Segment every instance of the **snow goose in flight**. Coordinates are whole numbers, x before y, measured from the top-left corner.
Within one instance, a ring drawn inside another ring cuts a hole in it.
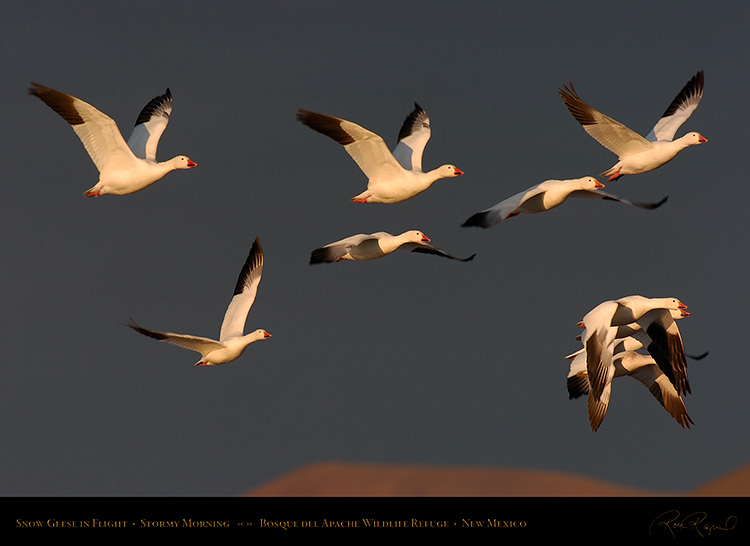
[[[415,108],[405,120],[399,134],[399,141],[392,154],[380,136],[352,122],[345,120],[300,109],[296,117],[300,122],[338,142],[354,160],[369,179],[367,189],[350,200],[357,203],[397,203],[408,199],[427,189],[438,179],[459,176],[465,174],[454,165],[444,165],[428,172],[422,171],[422,157],[424,149],[431,135],[430,122],[425,111],[415,103]]]
[[[399,249],[404,249],[413,252],[432,254],[455,260],[467,262],[474,258],[475,254],[463,259],[452,256],[428,244],[431,240],[420,231],[412,230],[395,236],[385,232],[378,232],[370,234],[357,234],[319,248],[312,251],[310,258],[310,264],[338,262],[345,260],[361,261],[380,258]]]
[[[653,309],[645,313],[636,322],[616,327],[616,334],[610,344],[612,356],[624,351],[634,351],[645,348],[679,394],[684,396],[690,393],[690,387],[687,375],[687,366],[686,357],[695,360],[700,360],[708,356],[708,351],[698,355],[692,355],[685,352],[681,335],[675,321],[690,316],[683,306],[678,308],[667,309],[661,308]],[[586,352],[585,345],[582,349],[565,357],[571,360]],[[604,366],[605,359],[599,360],[599,366]]]
[[[626,350],[616,353],[612,360],[614,371],[612,378],[629,376],[637,380],[647,388],[656,399],[683,428],[689,428],[693,422],[688,414],[683,400],[668,377],[662,371],[651,356],[638,353],[632,350]],[[567,386],[570,400],[588,394],[588,413],[592,431],[596,432],[603,420],[608,409],[611,392],[611,379],[605,386],[600,397],[591,397],[587,368],[585,350],[572,359],[567,380]]]
[[[581,100],[572,85],[558,90],[569,111],[590,135],[606,148],[617,155],[619,160],[612,168],[601,174],[611,181],[616,180],[622,176],[647,172],[655,169],[670,161],[683,149],[689,146],[705,143],[707,139],[697,132],[691,132],[673,141],[676,131],[690,116],[697,107],[703,95],[704,85],[703,71],[699,71],[683,88],[667,109],[649,134],[645,138],[590,106]]]
[[[654,315],[647,315],[652,310],[664,310],[664,315],[672,321],[672,325],[666,325],[667,319],[662,317],[664,324],[655,328],[659,332],[664,329],[663,338],[670,332],[669,342],[675,344],[669,355],[673,360],[672,365],[678,374],[684,374],[684,350],[680,338],[678,348],[672,333],[677,328],[671,316],[671,311],[683,311],[688,307],[676,298],[648,298],[637,295],[603,302],[587,313],[579,325],[585,329],[582,340],[586,353],[588,375],[591,386],[592,396],[596,398],[600,397],[606,385],[612,378],[614,371],[612,360],[614,353],[614,343],[618,335],[618,327],[628,325],[640,321],[639,325],[646,331],[655,319]],[[678,380],[676,384],[678,392],[683,384]]]
[[[570,197],[610,200],[642,208],[651,209],[657,208],[667,201],[667,196],[655,203],[647,203],[633,202],[598,190],[605,186],[591,176],[565,180],[548,180],[529,188],[510,197],[488,209],[473,215],[463,223],[462,227],[476,226],[488,228],[508,218],[516,216],[522,213],[532,214],[547,211],[560,205]]]
[[[43,101],[69,123],[82,142],[100,174],[98,183],[83,194],[89,198],[107,194],[124,195],[142,190],[176,169],[188,169],[198,165],[185,156],[178,156],[164,162],[156,162],[156,153],[159,140],[167,126],[172,109],[172,97],[169,89],[162,95],[154,98],[144,107],[137,119],[135,127],[127,144],[114,120],[84,101],[69,95],[32,82],[29,92]]]
[[[269,338],[271,334],[262,329],[243,335],[247,315],[255,299],[261,278],[264,260],[260,241],[256,238],[237,281],[232,299],[229,304],[222,323],[218,341],[202,337],[149,330],[141,327],[132,320],[127,326],[144,335],[200,353],[201,357],[195,366],[210,366],[222,364],[235,360],[243,353],[247,346],[253,342]]]

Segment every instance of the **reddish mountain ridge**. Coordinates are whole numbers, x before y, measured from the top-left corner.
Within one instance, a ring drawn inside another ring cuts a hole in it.
[[[562,497],[693,496],[720,497],[735,497],[750,496],[750,463],[690,491],[663,491],[635,488],[577,475],[551,471],[458,467],[358,464],[332,462],[305,466],[264,485],[243,494],[243,496],[274,497],[398,497],[402,496],[421,497],[459,496]]]

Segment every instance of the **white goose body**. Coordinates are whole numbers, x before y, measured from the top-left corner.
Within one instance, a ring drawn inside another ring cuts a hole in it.
[[[58,113],[73,129],[82,142],[100,174],[98,183],[83,194],[88,197],[95,197],[107,194],[122,195],[137,192],[149,186],[173,170],[194,168],[197,164],[185,156],[178,156],[164,162],[156,162],[156,153],[159,140],[167,126],[172,108],[172,97],[168,88],[164,95],[153,98],[142,110],[127,144],[113,119],[82,100],[32,82],[29,93],[36,96]]]
[[[338,142],[353,159],[368,178],[368,185],[366,190],[351,199],[355,203],[395,203],[410,199],[428,188],[439,179],[463,175],[463,171],[452,165],[444,165],[428,172],[422,171],[422,158],[424,149],[431,135],[429,120],[425,111],[415,103],[415,109],[405,120],[399,134],[399,142],[392,154],[380,136],[350,121],[300,109],[296,117],[300,122]]]
[[[146,336],[200,353],[201,357],[195,366],[213,366],[233,361],[239,357],[251,343],[272,337],[267,331],[260,329],[248,334],[243,334],[247,315],[255,299],[263,268],[263,253],[260,241],[256,238],[236,283],[233,297],[224,316],[218,340],[191,335],[149,330],[141,327],[132,320],[127,326]]]
[[[608,181],[614,181],[622,176],[649,172],[671,161],[679,152],[687,147],[707,142],[706,138],[696,132],[689,133],[677,139],[673,139],[676,131],[690,116],[697,107],[703,95],[704,85],[703,71],[700,71],[686,84],[664,113],[647,137],[643,137],[622,124],[607,116],[582,101],[571,84],[558,90],[569,111],[590,135],[606,148],[618,156],[619,161],[602,175],[608,177]]]
[[[348,237],[312,251],[309,264],[337,262],[347,260],[361,261],[381,258],[399,249],[408,250],[414,252],[432,254],[447,258],[466,262],[473,259],[474,255],[464,259],[454,257],[428,244],[430,240],[423,232],[416,230],[411,230],[395,236],[385,232],[378,232],[370,234],[359,234]]]
[[[634,202],[600,191],[605,185],[594,178],[589,176],[583,178],[560,180],[547,180],[514,195],[488,209],[475,214],[463,223],[462,227],[475,226],[487,228],[505,220],[523,213],[528,214],[534,214],[547,211],[564,203],[569,197],[580,198],[611,200],[642,208],[651,209],[657,208],[667,201],[666,197],[656,203],[646,203]]]

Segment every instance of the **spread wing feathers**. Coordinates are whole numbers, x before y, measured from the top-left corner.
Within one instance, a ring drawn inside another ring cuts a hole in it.
[[[311,264],[335,262],[341,260],[344,255],[348,252],[345,245],[338,244],[331,246],[327,246],[315,249],[311,253],[309,263]]]
[[[234,294],[225,314],[221,327],[219,340],[223,342],[230,338],[243,335],[247,315],[255,299],[261,278],[264,263],[263,252],[260,241],[256,238],[240,273],[234,290]]]
[[[466,258],[458,258],[430,245],[422,243],[408,243],[401,246],[400,248],[413,252],[437,255],[443,257],[464,262],[472,261],[476,254],[473,254]]]
[[[422,172],[422,160],[425,147],[431,136],[430,120],[426,112],[415,102],[415,108],[406,118],[399,132],[399,141],[393,152],[394,157],[401,165],[405,169]]]
[[[618,355],[628,369],[638,366],[627,374],[646,387],[656,399],[683,428],[689,428],[693,422],[687,412],[684,402],[677,392],[673,385],[657,365],[652,357],[631,351],[627,351]],[[567,388],[570,400],[590,393],[590,385],[584,363],[585,355],[584,351],[577,351],[570,367],[571,369],[567,379]],[[588,405],[590,421],[594,430],[600,425],[606,413],[610,394],[605,388],[602,396],[589,398]]]
[[[505,199],[489,208],[474,214],[462,224],[462,227],[476,226],[487,228],[492,226],[506,219],[520,207],[521,203],[528,204],[529,211],[536,206],[542,207],[543,196],[536,198],[544,191],[535,186],[535,187],[525,190]]]
[[[312,251],[310,259],[310,264],[339,261],[356,246],[369,239],[377,242],[377,238],[369,234],[357,234],[338,241]]]
[[[130,164],[133,160],[133,156],[114,120],[89,104],[75,97],[32,82],[29,93],[39,98],[62,117],[73,129],[83,144],[89,155],[99,171],[118,164]]]
[[[662,140],[671,141],[679,127],[688,119],[695,110],[702,99],[704,88],[704,75],[702,69],[687,83],[672,102],[646,138],[650,141]]]
[[[562,89],[558,90],[568,109],[573,116],[593,138],[610,151],[621,157],[648,150],[652,146],[649,141],[624,125],[598,111],[581,100],[571,83],[569,88]]]
[[[197,336],[155,331],[144,328],[140,326],[131,318],[127,325],[132,329],[143,335],[190,350],[198,352],[203,358],[212,351],[219,349],[224,348],[224,344],[212,339]]]
[[[297,115],[298,120],[309,127],[327,136],[342,145],[346,151],[358,165],[368,178],[396,177],[404,170],[395,159],[382,138],[378,135],[352,122],[337,118],[300,109]]]
[[[590,392],[590,386],[586,366],[586,355],[584,349],[582,349],[565,358],[571,359],[570,370],[567,380],[567,388],[570,399],[577,398]]]
[[[136,156],[143,159],[156,160],[156,154],[159,141],[168,124],[173,102],[170,90],[167,88],[165,94],[153,98],[142,110],[137,118],[135,126],[127,144]]]
[[[655,363],[637,368],[629,375],[648,388],[651,393],[657,400],[678,423],[684,428],[690,428],[690,424],[695,424],[688,414],[683,400],[677,392],[673,385]]]
[[[590,388],[586,372],[583,372],[567,377],[567,388],[569,396],[569,399],[573,399],[589,393]]]
[[[641,324],[652,341],[646,348],[661,369],[680,395],[685,395],[691,392],[687,374],[687,364],[683,341],[677,325],[669,312],[664,309],[656,309],[647,313],[637,322]]]
[[[606,415],[611,393],[611,383],[608,382],[599,396],[595,396],[593,392],[589,392],[587,404],[588,412],[591,428],[594,432],[598,429]]]
[[[612,355],[611,348],[606,346],[605,340],[607,336],[607,330],[600,330],[592,334],[586,341],[585,346],[586,352],[587,372],[591,386],[592,394],[594,398],[599,398],[604,388],[608,386],[614,375],[614,367],[612,364]]]
[[[631,201],[627,199],[598,190],[594,191],[584,190],[577,190],[570,193],[569,197],[579,198],[594,199],[610,200],[637,207],[647,209],[655,209],[661,206],[668,200],[668,196],[666,196],[657,202],[645,202]]]

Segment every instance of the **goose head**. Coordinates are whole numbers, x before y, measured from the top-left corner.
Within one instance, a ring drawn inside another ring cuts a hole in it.
[[[682,140],[688,145],[696,145],[708,142],[707,138],[706,138],[697,132],[690,132],[682,137],[681,141]]]
[[[438,168],[437,171],[441,178],[446,178],[460,176],[465,173],[453,165],[447,164]]]
[[[429,242],[431,241],[424,233],[418,230],[411,230],[403,234],[408,242],[418,243]]]
[[[187,169],[196,167],[198,163],[196,163],[185,156],[178,156],[173,158],[170,162],[175,169]]]

